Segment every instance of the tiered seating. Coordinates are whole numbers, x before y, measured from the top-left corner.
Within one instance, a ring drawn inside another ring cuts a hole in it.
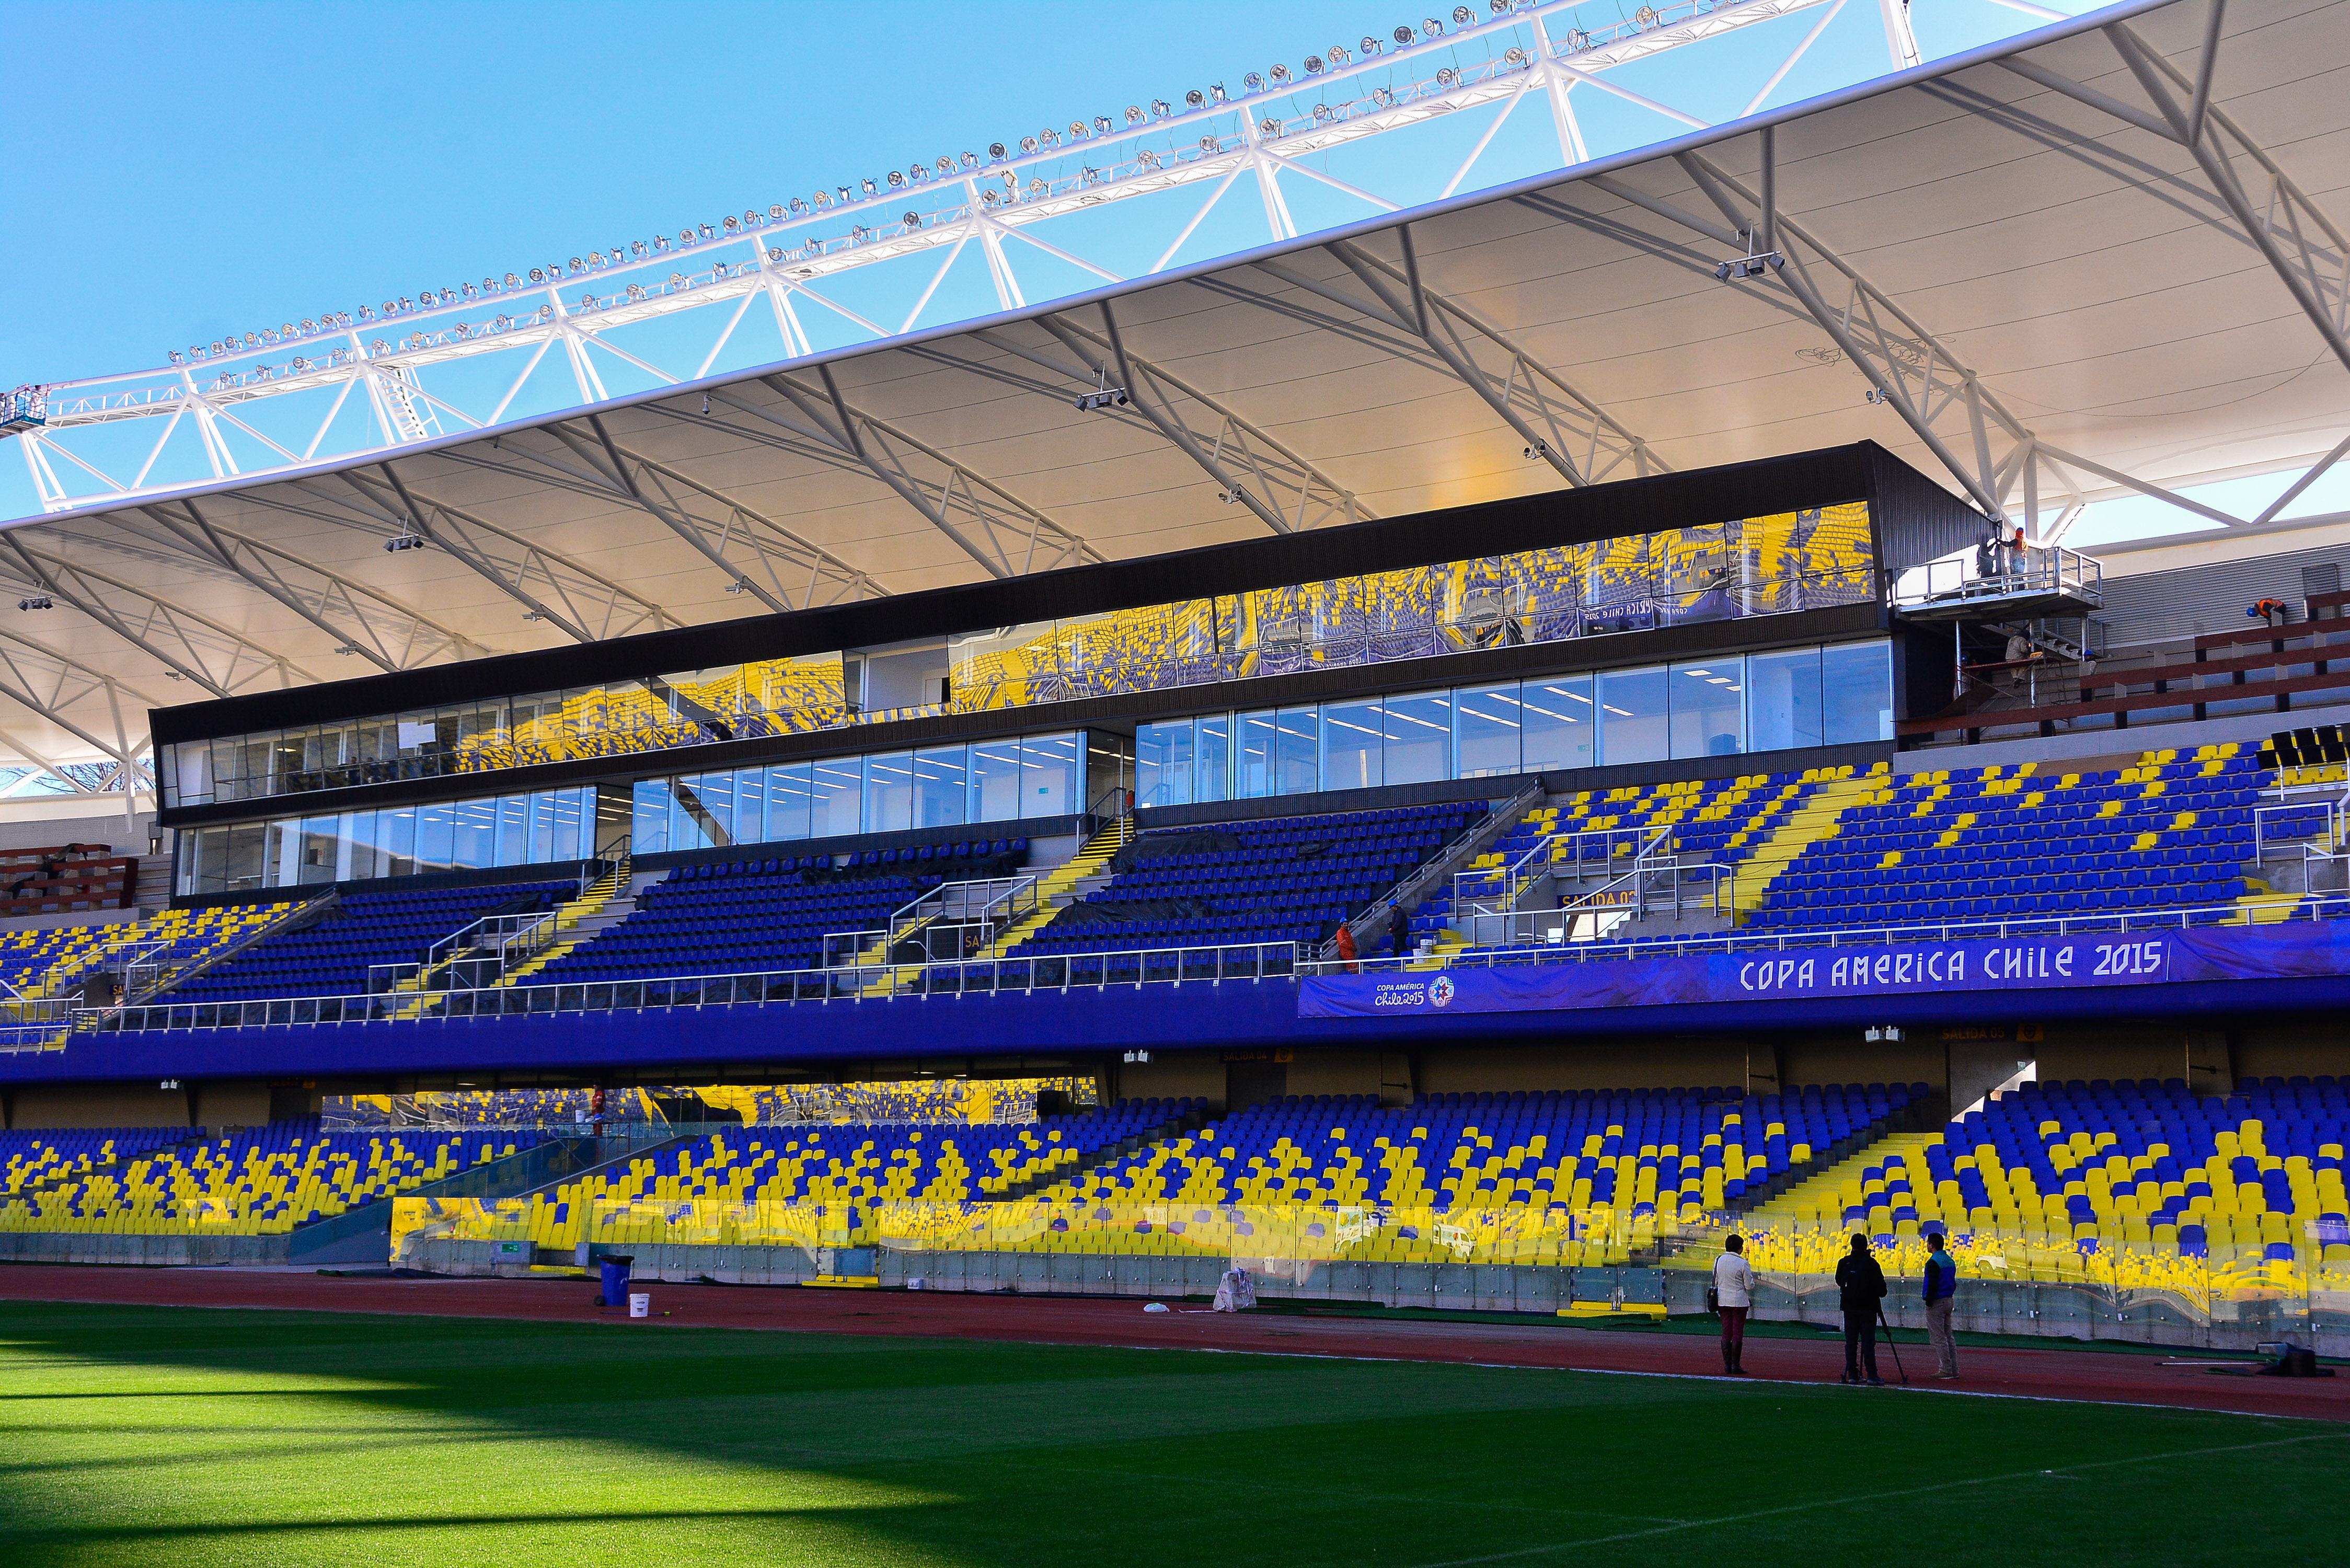
[[[421,962],[433,944],[487,914],[542,910],[577,894],[574,881],[484,885],[453,889],[354,892],[343,895],[336,909],[317,923],[265,939],[231,959],[172,988],[169,1001],[188,1002],[368,994],[371,966]]]
[[[1052,1189],[1052,1195],[1098,1202],[1376,1204],[1430,1209],[1607,1208],[1681,1219],[1737,1203],[1750,1191],[1902,1110],[1925,1085],[1828,1085],[1782,1096],[1745,1096],[1727,1088],[1434,1096],[1400,1109],[1382,1109],[1367,1097],[1290,1098],[1233,1114],[1195,1132],[1178,1135]]]
[[[638,894],[629,917],[529,977],[532,985],[813,970],[826,965],[825,938],[831,934],[885,929],[893,912],[945,881],[978,879],[1007,873],[1026,850],[1025,838],[968,841],[868,852],[850,867],[836,867],[829,857],[783,857],[686,866]],[[834,961],[849,961],[855,954],[836,950]]]
[[[316,1117],[301,1117],[183,1147],[160,1148],[13,1198],[0,1207],[0,1231],[249,1235],[276,1234],[495,1159],[538,1142],[540,1135],[517,1129],[498,1134],[323,1133]]]
[[[129,909],[136,907],[137,857],[112,855],[109,845],[101,843],[70,843],[64,846],[0,851],[0,917],[15,917],[67,910]]]
[[[2172,752],[2150,753],[2140,765],[2083,774],[2039,764],[1915,774],[1882,784],[1843,813],[1835,834],[1810,844],[1771,885],[1747,923],[1764,929],[1995,920],[2232,904],[2267,891],[2246,872],[2254,852],[2253,809],[2266,778],[2254,757],[2230,745],[2202,748],[2184,762]]]
[[[958,1204],[1001,1195],[1014,1186],[1084,1163],[1100,1150],[1159,1127],[1195,1108],[1184,1101],[1145,1100],[1028,1124],[951,1125],[858,1124],[743,1129],[710,1135],[631,1160],[626,1175],[595,1174],[528,1197],[527,1235],[537,1245],[567,1248],[587,1238],[585,1228],[598,1203],[706,1199],[720,1203],[779,1204],[798,1201],[858,1209],[909,1199]]]
[[[2350,1204],[2344,1191],[2343,1158],[2350,1126],[2350,1085],[2323,1077],[2247,1081],[2230,1096],[2196,1097],[2180,1080],[2029,1084],[1951,1124],[1906,1161],[1902,1193],[1887,1171],[1888,1218],[1929,1229],[1999,1232],[2029,1240],[2123,1242],[2224,1261],[2295,1258],[2350,1262]]]
[[[1108,885],[1060,914],[1012,950],[1017,958],[1219,944],[1308,942],[1324,940],[1337,923],[1356,918],[1490,809],[1481,801],[1227,823],[1145,833],[1111,862],[1114,876]]]
[[[170,909],[141,921],[0,932],[0,980],[20,995],[33,998],[62,996],[78,983],[94,961],[115,950],[134,950],[146,955],[144,961],[167,968],[192,963],[281,917],[291,906],[277,903],[218,907],[202,909]]]
[[[0,1133],[0,1196],[14,1196],[113,1164],[148,1151],[182,1142],[193,1136],[189,1129],[159,1127],[22,1130]]]

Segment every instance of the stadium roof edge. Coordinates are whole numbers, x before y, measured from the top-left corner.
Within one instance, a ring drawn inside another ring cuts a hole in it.
[[[0,530],[101,516],[130,505],[237,493],[259,483],[280,483],[430,454],[563,421],[624,410],[734,385],[788,369],[810,369],[1034,320],[1267,260],[1307,252],[1665,158],[1805,119],[1822,111],[1891,92],[2180,3],[2177,0],[2117,0],[2113,4],[2064,21],[1738,119],[1428,203],[1217,255],[1038,304],[924,327],[876,342],[857,343],[745,369],[730,370],[561,410],[255,476],[233,476],[192,486],[175,486],[0,522]]]

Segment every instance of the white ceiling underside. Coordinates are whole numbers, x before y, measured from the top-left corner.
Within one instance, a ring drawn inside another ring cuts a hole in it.
[[[2344,178],[2350,172],[2350,5],[2342,0],[2234,0],[2225,7],[2202,111],[2209,0],[2181,0],[2032,47],[2014,65],[1981,60],[1783,119],[1772,134],[1773,241],[1787,265],[1745,283],[1717,280],[1721,261],[1758,248],[1765,147],[1758,121],[1529,190],[1437,209],[989,327],[867,348],[258,483],[219,484],[26,521],[0,535],[0,594],[52,597],[48,611],[0,610],[0,750],[55,763],[141,749],[146,706],[907,591],[1494,499],[1663,468],[1687,470],[1873,438],[1956,491],[2045,521],[2076,500],[2318,461],[2350,437],[2350,363],[2342,343]],[[1079,413],[1070,400],[1106,382],[1133,395],[1126,408]],[[387,553],[386,541],[414,531],[431,546]]]

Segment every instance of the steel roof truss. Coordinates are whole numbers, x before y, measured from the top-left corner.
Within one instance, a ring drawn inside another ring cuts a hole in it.
[[[134,586],[58,556],[31,548],[16,530],[5,538],[27,586],[79,610],[162,665],[178,678],[192,680],[221,698],[274,671],[284,685],[291,673],[314,681],[321,678],[292,661],[286,655],[255,642],[232,628]]]

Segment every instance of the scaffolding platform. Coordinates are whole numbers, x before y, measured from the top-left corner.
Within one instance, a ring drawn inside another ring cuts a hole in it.
[[[1896,582],[1892,607],[1906,619],[1927,622],[2016,620],[2054,617],[2086,617],[2102,607],[2102,566],[2095,559],[2057,545],[2000,550],[1989,572],[1978,557],[1939,561],[1902,573]]]

